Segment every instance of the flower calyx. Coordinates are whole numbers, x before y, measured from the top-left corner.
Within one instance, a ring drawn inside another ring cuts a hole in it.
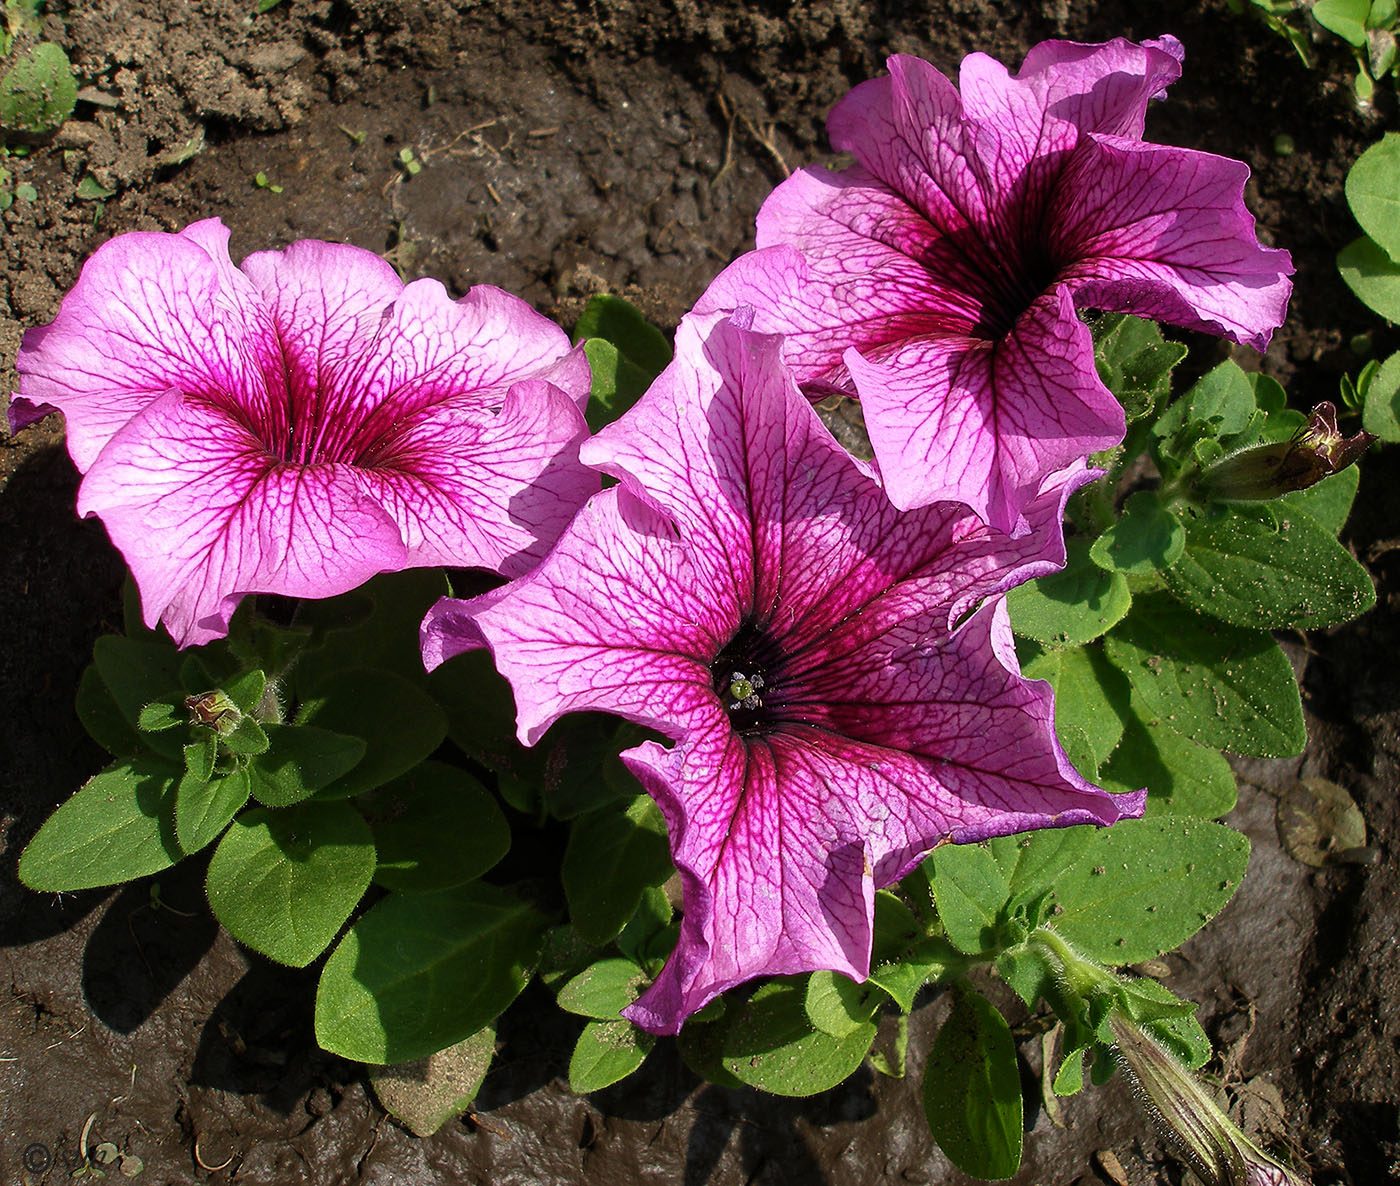
[[[1307,423],[1290,440],[1254,446],[1224,457],[1207,468],[1199,477],[1199,487],[1210,498],[1231,501],[1251,501],[1269,499],[1307,488],[1353,464],[1377,438],[1364,430],[1345,438],[1338,427],[1336,407],[1328,401],[1314,407]]]

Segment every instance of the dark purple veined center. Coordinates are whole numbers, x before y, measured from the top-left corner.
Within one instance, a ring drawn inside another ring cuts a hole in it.
[[[973,226],[931,236],[924,250],[913,257],[927,270],[932,281],[932,302],[915,315],[928,331],[998,341],[1007,335],[1027,310],[1054,284],[1067,262],[1049,239],[1036,216],[1028,216],[1028,225],[992,231]]]
[[[776,708],[783,698],[782,678],[783,656],[779,641],[761,625],[750,620],[745,622],[709,665],[714,690],[729,715],[733,728],[743,736],[770,732],[777,723]]]
[[[1060,272],[1060,266],[1042,242],[1035,241],[1023,245],[1018,266],[989,269],[986,279],[986,292],[981,315],[974,329],[975,336],[997,341],[1010,332],[1020,318],[1053,284]]]
[[[369,410],[337,393],[318,390],[310,392],[298,391],[284,402],[270,401],[260,414],[249,415],[247,409],[241,409],[250,430],[280,463],[296,466],[341,464],[370,469],[384,464],[394,455],[404,420],[403,410],[390,399]],[[297,381],[294,376],[286,376],[289,383]]]

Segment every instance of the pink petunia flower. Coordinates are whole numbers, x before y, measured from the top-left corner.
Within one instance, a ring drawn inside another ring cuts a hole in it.
[[[1291,262],[1287,252],[1260,247],[1241,195],[1249,170],[1237,160],[1142,141],[1146,106],[1180,75],[1181,45],[1167,36],[1141,45],[1119,39],[1099,46],[1049,41],[1032,49],[1017,75],[983,54],[970,55],[961,63],[960,90],[924,60],[892,56],[889,76],[858,85],[828,118],[831,144],[857,160],[843,172],[808,167],[778,186],[758,214],[758,250],[731,264],[696,307],[699,312],[754,306],[757,329],[788,335],[784,356],[816,399],[836,386],[857,392],[888,496],[904,510],[951,498],[964,502],[997,527],[1009,530],[1048,474],[1122,439],[1124,413],[1095,373],[1091,337],[1075,310],[1084,307],[1133,313],[1264,347],[1286,313]]]
[[[14,429],[57,407],[65,416],[69,452],[84,477],[77,502],[80,514],[99,515],[137,580],[148,625],[162,620],[180,646],[221,638],[241,597],[253,591],[321,598],[350,590],[379,572],[434,565],[479,566],[517,577],[542,556],[599,482],[577,459],[590,380],[586,359],[561,330],[512,295],[481,285],[454,303],[437,280],[403,283],[381,257],[350,245],[306,241],[230,263],[227,229],[216,219],[195,223],[178,234],[131,233],[104,244],[87,263],[52,324],[26,332],[17,362],[22,384],[9,413]]]
[[[931,847],[1048,826],[1107,822],[1142,811],[1142,795],[1115,799],[1077,776],[1054,738],[1050,688],[1019,677],[1001,591],[1064,563],[1060,518],[1066,497],[1086,479],[1084,466],[1055,477],[1026,510],[1027,530],[1015,540],[994,532],[954,503],[905,514],[892,507],[866,468],[843,451],[822,426],[780,360],[780,339],[750,332],[724,317],[688,317],[679,328],[674,361],[633,411],[584,445],[582,458],[621,480],[592,498],[541,566],[511,584],[470,601],[441,600],[424,622],[424,658],[430,668],[465,649],[487,644],[515,692],[520,740],[531,745],[563,714],[584,709],[611,712],[665,734],[677,744],[645,743],[622,756],[665,814],[686,904],[677,948],[657,981],[626,1013],[643,1028],[668,1034],[719,992],[752,977],[828,968],[863,980],[869,969],[874,890],[903,876]]]

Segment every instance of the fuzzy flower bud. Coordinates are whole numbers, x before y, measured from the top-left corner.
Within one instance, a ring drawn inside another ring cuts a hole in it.
[[[1308,1186],[1307,1180],[1263,1153],[1231,1122],[1192,1075],[1169,1052],[1122,1013],[1115,1011],[1109,1022],[1121,1068],[1133,1086],[1135,1095],[1165,1140],[1207,1186]]]
[[[1348,438],[1343,437],[1338,427],[1335,405],[1324,401],[1315,407],[1307,424],[1288,440],[1248,448],[1221,459],[1201,474],[1200,485],[1210,497],[1228,500],[1258,500],[1272,498],[1309,487],[1354,463],[1376,438],[1363,430]]]

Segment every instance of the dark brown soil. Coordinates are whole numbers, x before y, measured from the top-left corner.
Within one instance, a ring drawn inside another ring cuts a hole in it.
[[[69,48],[86,96],[56,142],[9,166],[39,194],[0,215],[0,379],[9,391],[20,330],[50,320],[84,256],[112,234],[220,216],[232,227],[234,257],[303,237],[342,239],[388,254],[407,276],[436,275],[456,291],[486,281],[515,291],[567,326],[593,291],[619,291],[671,326],[709,279],[752,240],[753,213],[784,171],[821,155],[824,110],[894,50],[923,54],[948,71],[974,48],[1013,61],[1042,37],[1180,36],[1188,50],[1186,75],[1148,125],[1152,137],[1244,158],[1256,172],[1249,196],[1266,239],[1292,250],[1299,274],[1293,314],[1264,362],[1302,405],[1335,396],[1337,374],[1360,365],[1345,344],[1361,328],[1396,346],[1340,286],[1331,259],[1353,233],[1340,190],[1347,163],[1395,117],[1361,117],[1350,107],[1340,55],[1308,73],[1281,42],[1216,1],[1165,17],[1146,0],[943,0],[933,3],[763,2],[291,0],[260,16],[253,0],[87,0],[48,20],[48,35]],[[0,1183],[68,1180],[83,1130],[144,1159],[140,1182],[367,1182],[784,1184],[961,1182],[932,1144],[917,1086],[944,1004],[932,997],[914,1016],[908,1080],[862,1074],[812,1101],[783,1101],[701,1085],[663,1042],[637,1077],[589,1098],[571,1096],[562,1078],[576,1024],[528,994],[502,1022],[500,1053],[471,1118],[420,1141],[386,1119],[356,1067],[318,1051],[309,1028],[314,973],[281,970],[241,950],[209,920],[196,867],[118,891],[40,898],[17,886],[15,860],[46,814],[102,762],[72,715],[73,693],[95,637],[119,625],[122,566],[98,524],[73,519],[74,476],[57,416],[0,445],[0,613],[5,629],[0,701],[8,715],[0,755],[0,1062]],[[1302,759],[1245,765],[1236,822],[1256,845],[1249,875],[1227,912],[1168,962],[1172,988],[1199,1001],[1220,1055],[1214,1065],[1252,1127],[1278,1131],[1319,1183],[1367,1184],[1400,1178],[1400,977],[1397,780],[1400,776],[1399,499],[1395,456],[1368,456],[1349,538],[1379,581],[1379,607],[1357,623],[1292,644],[1306,689],[1311,745]],[[1022,1184],[1179,1181],[1118,1083],[1065,1102],[1062,1128],[1034,1112]],[[1339,781],[1361,805],[1380,863],[1309,870],[1279,846],[1272,797],[1302,774]],[[87,174],[119,192],[103,204],[75,200],[75,183]],[[425,168],[409,179],[397,161],[405,146]],[[1023,1043],[1028,1083],[1038,1068],[1038,1042]],[[1198,342],[1190,365],[1205,366],[1219,347]],[[1294,137],[1294,155],[1273,154],[1276,133]]]

